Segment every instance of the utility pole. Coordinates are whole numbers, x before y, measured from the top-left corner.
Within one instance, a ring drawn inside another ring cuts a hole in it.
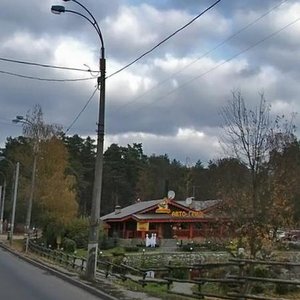
[[[0,234],[4,233],[3,232],[3,224],[4,208],[6,206],[4,206],[6,194],[6,179],[4,179],[3,189],[2,196],[1,206],[0,219]]]
[[[83,18],[89,22],[93,26],[97,33],[101,43],[99,67],[100,71],[97,84],[100,91],[98,118],[97,129],[97,141],[95,171],[93,188],[92,203],[89,232],[88,250],[88,254],[86,268],[86,278],[89,280],[94,280],[96,275],[97,260],[98,252],[99,227],[100,213],[101,201],[102,187],[103,165],[104,132],[105,106],[105,80],[106,66],[104,42],[100,28],[97,21],[91,12],[81,3],[77,0],[63,0],[66,1],[72,1],[81,7],[86,12],[84,13],[66,9],[64,6],[58,5],[53,5],[51,8],[51,12],[55,14],[65,13],[65,12],[74,14]]]
[[[32,172],[31,185],[30,194],[26,218],[25,229],[27,234],[26,237],[25,251],[27,254],[28,250],[29,243],[30,237],[30,231],[31,219],[32,209],[33,199],[35,187],[36,172],[37,158],[37,152],[35,148],[34,151],[33,165]]]
[[[11,120],[15,123],[20,123],[25,124],[25,125],[30,127],[33,132],[33,163],[31,179],[31,185],[30,194],[28,202],[26,218],[25,227],[25,236],[26,240],[25,247],[25,251],[27,254],[29,244],[30,236],[31,230],[30,232],[31,219],[33,200],[35,187],[36,171],[37,160],[39,144],[39,140],[40,136],[39,132],[39,127],[31,121],[24,117],[20,115],[18,115],[15,119]]]
[[[11,226],[9,236],[9,240],[11,246],[12,243],[14,229],[15,217],[16,204],[17,198],[18,185],[19,173],[19,163],[18,161],[16,165],[15,178],[14,190],[13,203],[12,213]]]

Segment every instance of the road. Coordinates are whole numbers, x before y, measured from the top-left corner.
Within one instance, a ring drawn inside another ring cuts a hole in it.
[[[0,299],[15,300],[83,300],[100,300],[101,298],[95,296],[77,287],[66,282],[42,269],[38,268],[7,252],[0,248]]]

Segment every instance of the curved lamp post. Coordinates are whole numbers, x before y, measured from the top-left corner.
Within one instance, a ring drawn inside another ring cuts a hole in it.
[[[31,185],[30,194],[28,202],[27,212],[26,216],[25,227],[26,238],[25,251],[26,253],[28,250],[28,248],[30,236],[30,226],[31,220],[32,208],[34,193],[35,188],[36,170],[37,161],[38,147],[39,140],[38,139],[38,133],[36,133],[34,137],[33,154],[33,163],[32,170]],[[16,116],[16,119],[12,120],[15,123],[21,123],[26,124],[32,127],[33,128],[35,127],[33,123],[27,119],[22,116]]]
[[[15,180],[14,183],[13,202],[12,214],[11,221],[11,225],[9,235],[9,241],[11,245],[12,243],[14,229],[15,217],[16,204],[18,187],[19,175],[19,162],[17,162],[16,165],[16,167],[14,175]],[[12,167],[14,170],[14,164],[8,159],[4,157],[0,157],[0,161],[2,160],[6,160]],[[2,215],[2,212],[1,213]]]
[[[3,186],[0,186],[0,204],[1,202],[0,211],[0,234],[4,233],[3,232],[3,224],[4,208],[6,193],[6,177],[4,173],[2,172],[0,172],[3,178]]]
[[[97,81],[100,92],[100,98],[98,119],[97,128],[97,148],[96,157],[95,172],[93,188],[92,205],[90,223],[88,249],[88,256],[86,270],[86,275],[87,279],[91,280],[95,279],[98,247],[99,226],[100,210],[101,202],[102,184],[103,162],[104,131],[105,101],[105,75],[106,67],[104,42],[100,28],[95,18],[89,10],[77,0],[64,0],[65,2],[72,1],[81,7],[85,11],[82,13],[67,9],[63,6],[57,5],[52,6],[51,9],[52,13],[57,14],[68,12],[82,17],[90,23],[97,33],[101,43],[99,69],[100,67],[100,76]]]

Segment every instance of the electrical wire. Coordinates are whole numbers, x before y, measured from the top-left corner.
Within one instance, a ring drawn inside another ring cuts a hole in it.
[[[86,108],[91,101],[95,94],[98,89],[98,87],[96,87],[92,94],[84,106],[78,114],[73,121],[68,127],[65,131],[64,134],[65,134],[69,131],[79,118]]]
[[[273,7],[245,26],[241,28],[237,31],[208,51],[185,66],[181,69],[175,72],[160,82],[153,86],[153,87],[146,91],[142,94],[136,97],[132,100],[122,105],[119,109],[125,107],[134,103],[158,87],[162,85],[170,80],[175,76],[176,76],[181,73],[185,70],[211,53],[225,44],[244,31],[252,26],[272,12],[274,10],[281,6],[284,3],[288,1],[289,0],[284,0],[279,3]]]
[[[106,79],[107,79],[117,74],[126,69],[148,54],[152,52],[153,50],[157,48],[172,37],[176,35],[177,33],[181,31],[187,27],[191,24],[201,16],[218,4],[218,3],[223,0],[219,0],[215,2],[214,3],[199,14],[190,21],[170,35],[157,44],[149,50],[145,52],[145,53],[141,55],[136,59],[130,63],[123,67],[117,71],[106,77]],[[90,101],[93,96],[87,101],[87,102],[79,114],[76,118],[72,123],[71,125],[72,125],[76,122],[80,115],[86,108]],[[69,128],[68,128],[65,133],[69,132]]]
[[[68,79],[62,79],[48,78],[44,78],[32,76],[25,75],[17,73],[0,70],[0,74],[3,74],[17,77],[27,79],[42,81],[53,82],[74,82],[85,81],[95,79],[95,77],[82,78]]]
[[[159,100],[160,100],[169,96],[178,90],[201,78],[222,66],[223,65],[229,62],[248,51],[262,43],[278,34],[283,31],[287,28],[291,26],[300,21],[300,17],[277,30],[266,36],[262,39],[249,46],[243,50],[237,53],[226,60],[218,64],[214,67],[203,73],[187,81],[173,89],[166,94],[162,96],[157,98],[153,101],[149,103],[145,103],[142,107],[146,106],[151,105]],[[141,108],[140,106],[137,110]]]
[[[0,61],[3,61],[13,63],[22,64],[26,65],[42,67],[46,68],[59,69],[63,70],[76,71],[94,73],[94,72],[99,73],[99,70],[95,71],[90,69],[72,68],[72,67],[59,66],[47,64],[43,64],[39,63],[26,61],[20,60],[11,59],[2,57],[0,57]]]
[[[179,32],[186,28],[201,16],[211,9],[216,5],[223,0],[218,0],[210,6],[191,20],[186,24],[164,39],[149,50],[144,53],[134,60],[120,69],[110,75],[106,77],[106,79],[111,77],[117,74],[126,69],[138,61],[142,58],[150,53],[168,40]],[[99,73],[99,70],[95,71],[95,70],[88,69],[74,68],[69,67],[52,65],[26,61],[1,57],[0,56],[0,61],[34,66],[48,68],[75,71],[94,73]],[[74,79],[68,80],[69,79],[62,80],[48,79],[44,79],[32,76],[27,76],[15,73],[7,72],[2,70],[0,73],[24,78],[31,79],[46,81],[63,81],[61,82],[70,81],[77,81],[93,79],[93,78],[80,79],[72,80]]]
[[[214,3],[199,14],[190,21],[165,38],[149,50],[145,52],[137,58],[120,69],[109,75],[105,78],[107,79],[117,74],[126,69],[144,57],[153,51],[171,38],[181,31],[187,27],[204,14],[218,4],[218,3],[223,0],[219,0],[215,2]]]

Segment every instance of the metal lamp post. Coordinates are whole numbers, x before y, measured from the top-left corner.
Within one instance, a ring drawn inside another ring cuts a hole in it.
[[[25,252],[29,251],[28,250],[30,235],[30,226],[31,220],[32,208],[34,193],[35,187],[36,171],[37,159],[39,138],[37,133],[34,138],[33,153],[33,162],[32,171],[31,184],[30,195],[29,197],[27,211],[25,225],[26,240],[25,247]],[[16,116],[16,119],[13,120],[14,123],[22,123],[34,127],[34,124],[30,121],[22,116]]]
[[[100,209],[101,203],[102,184],[103,162],[104,131],[105,101],[105,76],[106,66],[104,42],[100,28],[96,20],[90,11],[86,7],[76,0],[64,0],[65,2],[72,1],[81,7],[84,11],[84,13],[66,9],[64,6],[56,5],[51,7],[52,13],[57,14],[68,12],[84,18],[91,24],[96,31],[99,37],[101,45],[100,52],[100,60],[99,64],[100,72],[100,76],[97,81],[100,92],[100,98],[98,119],[97,128],[97,147],[95,169],[93,189],[92,204],[89,233],[88,252],[88,256],[86,270],[86,275],[87,279],[92,280],[95,278],[96,270],[98,246]]]
[[[3,186],[0,187],[2,187],[0,191],[0,204],[1,202],[0,209],[0,234],[4,233],[3,232],[3,224],[4,208],[6,193],[6,177],[4,173],[2,172],[0,172],[0,173],[3,177],[4,178],[3,182]]]
[[[13,201],[12,214],[11,221],[11,225],[9,235],[9,241],[11,245],[12,243],[14,229],[15,217],[16,206],[17,196],[18,187],[19,175],[19,162],[17,162],[16,165],[16,167],[14,175],[14,182]],[[10,163],[14,170],[14,164],[8,159],[4,157],[0,157],[0,162],[1,160],[5,160],[9,163]],[[1,213],[2,215],[2,212]]]

